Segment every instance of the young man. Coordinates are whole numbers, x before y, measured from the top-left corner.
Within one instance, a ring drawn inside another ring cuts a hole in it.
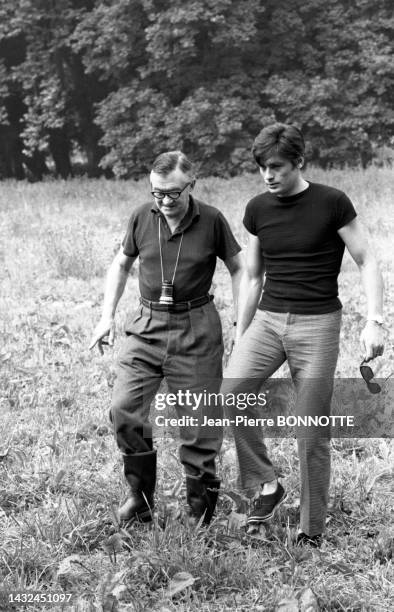
[[[161,154],[154,162],[150,176],[153,201],[138,207],[132,212],[122,247],[112,263],[107,278],[102,317],[93,335],[90,348],[97,344],[102,354],[102,344],[113,344],[115,311],[134,260],[139,256],[139,272],[140,304],[126,325],[126,337],[118,358],[117,377],[113,393],[111,415],[117,443],[123,457],[125,476],[130,488],[129,497],[119,510],[119,520],[151,521],[156,475],[156,452],[153,445],[149,414],[150,405],[164,376],[170,393],[218,392],[222,374],[222,359],[223,349],[221,323],[209,291],[218,256],[223,260],[231,276],[235,303],[241,274],[241,250],[224,217],[218,210],[193,198],[191,194],[195,181],[192,164],[180,150]],[[208,435],[202,426],[204,410],[202,403],[197,408],[182,400],[176,408],[178,415],[186,424],[180,428],[180,459],[186,471],[187,498],[191,516],[197,520],[204,515],[204,522],[209,523],[215,508],[220,482],[216,476],[215,459],[221,445],[222,433],[220,427],[212,428]],[[211,417],[221,417],[220,407],[208,407]]]
[[[358,266],[367,299],[367,317],[361,340],[365,361],[370,360],[383,353],[382,313],[383,291],[382,278],[374,256],[368,248],[366,238],[351,202],[345,194],[337,189],[306,181],[301,174],[304,161],[304,141],[301,132],[292,125],[274,124],[263,129],[255,140],[252,151],[267,190],[247,203],[244,224],[249,236],[245,270],[240,287],[236,343],[222,388],[225,393],[236,393],[249,388],[253,379],[260,385],[287,360],[297,394],[295,410],[297,415],[329,415],[335,368],[337,363],[341,313],[337,281],[345,245]],[[325,525],[330,473],[329,439],[317,430],[297,439],[301,477],[301,512],[298,542],[319,545]],[[277,480],[264,443],[257,427],[237,428],[234,433],[239,462],[241,487],[254,495],[253,508],[248,518],[249,525],[267,521],[286,497],[285,490]],[[249,408],[242,413],[246,416],[255,416],[255,410]]]

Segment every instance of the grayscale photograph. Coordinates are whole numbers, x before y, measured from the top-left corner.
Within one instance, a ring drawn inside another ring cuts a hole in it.
[[[394,314],[394,5],[390,0],[65,0],[0,0],[0,612],[389,612],[393,610],[394,490],[394,350],[391,322]]]

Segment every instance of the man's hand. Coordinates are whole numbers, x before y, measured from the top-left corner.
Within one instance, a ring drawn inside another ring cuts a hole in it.
[[[382,326],[373,321],[367,321],[367,322],[361,334],[360,340],[361,348],[364,353],[364,361],[368,362],[378,356],[382,356],[384,349],[384,333]]]
[[[92,338],[89,347],[90,351],[97,344],[100,354],[103,355],[104,353],[102,345],[108,345],[112,347],[114,343],[115,335],[115,323],[113,318],[102,318],[94,330]]]

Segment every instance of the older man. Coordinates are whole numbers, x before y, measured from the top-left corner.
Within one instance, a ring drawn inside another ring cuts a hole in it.
[[[153,163],[150,179],[153,201],[138,207],[132,212],[122,246],[111,266],[107,278],[102,317],[93,335],[90,348],[97,344],[100,353],[108,335],[108,344],[113,344],[115,311],[134,260],[139,256],[139,272],[140,304],[126,325],[126,337],[120,352],[111,410],[111,415],[117,443],[123,458],[125,476],[130,489],[128,498],[118,511],[120,520],[151,521],[156,474],[156,451],[153,447],[152,429],[149,423],[149,408],[161,382],[165,377],[170,393],[218,392],[221,380],[223,348],[221,322],[209,292],[218,256],[223,260],[231,276],[234,298],[236,302],[241,271],[241,250],[221,212],[193,198],[191,194],[195,181],[192,164],[181,151],[160,154]],[[178,417],[190,417],[180,429],[180,458],[186,473],[187,498],[191,516],[209,523],[215,508],[220,482],[216,476],[215,459],[221,445],[223,431],[217,426],[207,434],[202,426],[204,405],[194,406],[181,401],[176,407]],[[212,417],[221,417],[221,406],[206,407]]]

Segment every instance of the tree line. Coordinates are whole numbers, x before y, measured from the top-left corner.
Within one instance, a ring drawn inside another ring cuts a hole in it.
[[[178,147],[200,164],[200,173],[227,176],[254,169],[250,153],[251,142],[261,127],[274,120],[296,123],[304,132],[308,142],[308,158],[320,166],[369,164],[377,147],[393,144],[394,110],[394,77],[393,62],[394,18],[392,0],[170,0],[0,0],[0,177],[41,179],[53,169],[60,178],[74,175],[80,158],[87,176],[138,177],[147,172],[156,153]]]

